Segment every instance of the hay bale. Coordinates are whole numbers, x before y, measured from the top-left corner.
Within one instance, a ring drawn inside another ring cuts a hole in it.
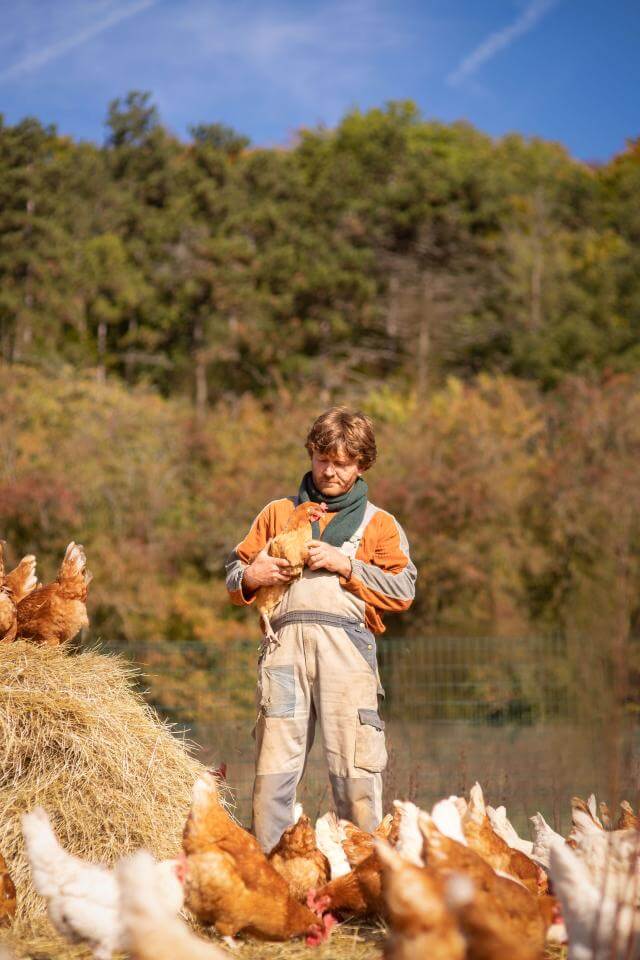
[[[63,846],[80,857],[111,864],[142,846],[159,858],[175,856],[178,851],[193,784],[205,768],[188,753],[189,744],[179,741],[131,686],[137,672],[121,658],[91,650],[72,655],[63,647],[42,647],[20,641],[0,647],[0,848],[7,861],[18,892],[18,912],[15,927],[22,931],[41,929],[45,904],[34,892],[23,846],[19,816],[40,803],[47,811]]]

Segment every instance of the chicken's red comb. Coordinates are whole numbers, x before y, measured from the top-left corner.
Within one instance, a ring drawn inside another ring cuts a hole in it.
[[[227,769],[227,765],[224,761],[219,767],[208,770],[209,773],[213,775],[216,779],[221,780],[226,780]]]

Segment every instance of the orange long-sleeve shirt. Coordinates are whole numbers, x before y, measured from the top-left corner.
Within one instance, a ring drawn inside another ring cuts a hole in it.
[[[340,577],[341,586],[364,601],[367,626],[378,635],[386,630],[381,615],[387,611],[395,612],[408,609],[415,596],[416,569],[410,558],[407,538],[397,520],[388,512],[376,507],[365,527],[352,564],[351,578]],[[255,596],[246,597],[242,589],[242,577],[245,568],[270,539],[282,532],[295,506],[292,498],[283,498],[268,503],[255,519],[247,535],[236,547],[228,558],[226,584],[232,603],[239,605],[254,603]],[[318,521],[322,532],[335,514],[327,513]]]

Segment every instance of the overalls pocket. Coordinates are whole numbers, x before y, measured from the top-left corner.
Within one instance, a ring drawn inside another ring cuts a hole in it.
[[[387,762],[387,753],[385,744],[384,723],[377,711],[372,709],[360,708],[358,712],[356,732],[354,765],[358,768],[367,770],[374,773],[381,772],[385,769]]]
[[[294,668],[292,664],[261,668],[261,691],[260,706],[265,717],[293,718],[295,712],[296,698]]]

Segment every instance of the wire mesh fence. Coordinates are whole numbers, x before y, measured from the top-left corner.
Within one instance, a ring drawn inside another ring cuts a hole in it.
[[[559,829],[566,828],[570,796],[593,792],[614,802],[621,794],[635,800],[640,769],[640,729],[624,704],[620,710],[608,668],[596,645],[580,645],[560,637],[431,636],[384,640],[380,647],[380,669],[385,695],[381,710],[386,722],[390,761],[385,776],[386,802],[400,796],[427,805],[445,795],[465,792],[478,779],[492,804],[505,803],[516,826],[526,831],[528,818],[539,809]],[[198,643],[164,644],[122,652],[143,671],[139,681],[150,702],[185,735],[195,742],[203,762],[214,765],[226,762],[228,779],[237,799],[237,813],[244,822],[249,822],[254,750],[251,732],[256,716],[255,691],[256,643],[247,641],[222,650]],[[312,816],[332,806],[321,742],[315,742],[298,796]]]

